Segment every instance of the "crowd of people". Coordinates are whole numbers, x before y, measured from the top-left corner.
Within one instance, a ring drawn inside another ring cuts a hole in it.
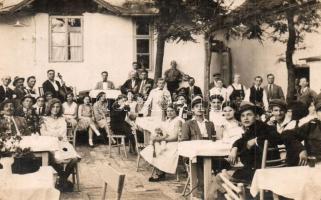
[[[300,80],[297,95],[293,101],[286,102],[282,88],[274,83],[275,79],[273,74],[267,74],[267,85],[262,87],[263,79],[260,75],[255,77],[253,85],[249,88],[242,84],[240,74],[234,74],[233,83],[226,87],[218,72],[214,74],[214,80],[210,85],[209,94],[204,94],[199,86],[195,86],[195,79],[177,69],[177,62],[171,61],[171,68],[164,73],[164,77],[155,80],[148,78],[148,72],[135,62],[127,80],[119,88],[122,94],[114,101],[107,100],[105,91],[116,88],[112,81],[108,80],[108,71],[101,72],[102,80],[96,84],[94,90],[101,90],[94,100],[87,95],[79,101],[75,96],[71,88],[68,88],[64,82],[56,80],[56,73],[53,69],[47,71],[48,80],[43,83],[40,92],[35,88],[36,76],[31,76],[26,79],[22,77],[15,77],[11,85],[11,76],[3,76],[0,88],[0,98],[1,106],[0,127],[1,133],[6,133],[22,135],[30,135],[35,134],[53,136],[68,143],[67,134],[69,130],[85,131],[88,135],[88,145],[94,148],[94,135],[107,139],[106,135],[118,134],[125,135],[130,147],[130,153],[136,154],[134,133],[138,136],[138,143],[144,140],[143,129],[135,124],[136,117],[158,117],[164,120],[166,125],[152,133],[152,143],[164,141],[168,142],[190,140],[225,140],[234,144],[228,159],[213,160],[213,166],[215,173],[223,168],[228,169],[240,159],[244,167],[233,174],[234,178],[241,180],[250,181],[256,169],[261,167],[262,153],[264,140],[268,140],[271,147],[281,144],[286,145],[287,155],[287,164],[291,166],[298,165],[306,165],[309,156],[314,156],[317,161],[321,161],[321,98],[308,85],[308,80],[304,76]],[[73,168],[80,158],[74,149],[70,146],[71,159],[62,160],[56,155],[52,156],[51,163],[59,173],[60,187],[64,190],[70,189],[70,183],[67,179]],[[149,181],[159,181],[165,179],[164,171],[158,170]],[[277,157],[281,156],[277,152],[268,156]],[[61,163],[67,163],[67,167],[62,167]],[[305,141],[304,146],[300,141]]]

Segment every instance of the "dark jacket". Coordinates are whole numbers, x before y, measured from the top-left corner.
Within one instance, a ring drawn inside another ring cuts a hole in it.
[[[31,133],[29,129],[27,127],[27,123],[25,118],[24,117],[14,116],[13,119],[15,120],[16,126],[14,125],[13,121],[8,122],[6,118],[2,115],[0,115],[0,135],[1,137],[1,133],[10,132],[11,135],[15,135],[19,132],[18,131],[23,135],[30,135]],[[18,130],[16,129],[17,127],[18,129]]]
[[[59,82],[57,81],[54,82],[57,84],[57,85],[59,89],[58,90],[57,92],[54,87],[49,80],[46,80],[42,85],[44,93],[45,95],[47,92],[51,92],[52,93],[54,98],[58,98],[61,99],[62,97],[59,92],[59,91],[61,88],[61,86]]]
[[[255,104],[259,103],[263,104],[263,90],[264,92],[263,88],[261,88],[258,90],[256,90],[255,86],[252,86],[250,89],[250,96],[249,98],[251,103]]]
[[[283,91],[281,87],[275,84],[272,84],[272,89],[270,94],[269,91],[268,85],[264,86],[264,89],[267,95],[268,101],[272,100],[273,99],[278,99],[285,100],[285,97]]]
[[[145,81],[145,87],[146,85],[150,85],[150,86],[149,88],[145,90],[146,95],[148,96],[150,92],[154,87],[154,80],[149,78],[148,77]],[[142,80],[140,79],[138,83],[138,93],[140,93],[141,83],[142,85]],[[141,92],[142,94],[145,92]],[[143,88],[142,90],[144,90]]]
[[[110,112],[110,125],[113,131],[114,130],[121,130],[124,123],[125,123],[125,119],[127,114],[130,110],[129,106],[125,106],[121,109],[120,110],[120,106],[116,101],[112,106],[112,108]],[[117,134],[116,132],[115,134]]]
[[[0,88],[0,103],[6,99],[6,98],[11,99],[13,98],[14,92],[11,88],[8,88],[8,89],[5,93],[4,86],[1,85]]]
[[[138,86],[139,80],[137,79],[135,80],[135,84],[133,88],[132,85],[132,79],[128,79],[121,87],[120,89],[121,89],[122,94],[126,94],[126,95],[130,92],[134,94],[136,94],[138,91]]]
[[[27,127],[26,125],[27,132],[31,133],[35,133],[38,132],[39,134],[40,128],[39,121],[39,117],[36,113],[35,109],[33,108],[29,110],[26,112],[24,111],[22,106],[21,106],[17,108],[15,112],[15,116],[21,117],[25,118],[26,123]]]
[[[275,128],[264,123],[260,121],[257,121],[247,129],[240,139],[234,142],[233,147],[237,147],[240,157],[241,161],[245,168],[257,169],[262,167],[261,166],[263,149],[265,140],[268,140],[269,144],[269,147],[276,148],[278,144],[282,143],[281,139]],[[278,151],[273,152],[269,152],[267,158],[268,160],[281,158]],[[257,144],[250,149],[247,148],[247,142],[257,137]]]
[[[182,131],[182,140],[200,140],[204,139],[201,134],[199,127],[196,120],[194,119],[192,119],[183,124]],[[211,140],[214,138],[215,138],[215,130],[213,122],[206,120],[205,123],[208,135],[208,139]]]
[[[197,86],[194,86],[193,91],[191,94],[190,87],[181,88],[179,92],[183,92],[187,98],[187,102],[190,103],[192,99],[196,96],[202,96],[200,97],[204,96],[202,94],[201,88]]]

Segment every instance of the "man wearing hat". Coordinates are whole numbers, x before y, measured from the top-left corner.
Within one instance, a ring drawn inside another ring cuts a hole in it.
[[[14,91],[9,87],[9,85],[11,82],[11,77],[9,76],[3,76],[1,80],[2,80],[2,85],[0,87],[0,103],[7,99],[12,99],[14,95]]]
[[[14,92],[16,96],[16,101],[17,105],[19,105],[21,101],[21,100],[26,94],[26,92],[24,90],[24,80],[26,80],[22,77],[17,76],[14,78],[13,85],[15,88],[14,87]]]
[[[278,143],[281,143],[281,140],[274,127],[272,127],[258,120],[257,119],[257,115],[263,114],[260,108],[249,102],[242,102],[238,111],[236,117],[241,123],[245,131],[241,138],[234,142],[229,158],[228,159],[233,165],[237,160],[238,152],[241,161],[244,166],[242,169],[236,170],[232,177],[246,182],[250,182],[252,180],[255,170],[261,168],[262,157],[263,151],[264,141],[268,139],[269,147],[276,148]],[[268,159],[279,159],[280,157],[279,153],[277,150],[268,154]]]
[[[7,99],[0,104],[0,109],[1,113],[0,118],[0,133],[7,133],[11,135],[29,135],[29,132],[28,132],[26,120],[22,117],[16,116],[14,116],[15,108],[15,103],[12,99]]]
[[[21,100],[21,105],[17,108],[15,112],[15,116],[24,117],[27,123],[28,132],[31,133],[39,133],[40,126],[39,125],[39,119],[33,106],[35,102],[36,101],[34,97],[30,95],[25,95]]]
[[[283,139],[286,145],[291,149],[287,150],[290,154],[293,158],[293,162],[289,164],[296,165],[305,165],[309,162],[321,162],[321,102],[319,99],[315,104],[316,112],[318,117],[304,124],[300,127],[292,130],[283,135]],[[312,159],[308,161],[308,155]],[[302,141],[305,141],[303,146]]]

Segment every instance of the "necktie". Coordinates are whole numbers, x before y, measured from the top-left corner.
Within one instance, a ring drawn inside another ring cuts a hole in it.
[[[269,100],[272,96],[272,85],[269,85],[268,92]]]

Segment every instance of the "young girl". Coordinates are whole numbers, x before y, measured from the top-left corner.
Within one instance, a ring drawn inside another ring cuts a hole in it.
[[[88,129],[89,138],[89,142],[88,140],[90,146],[93,147],[93,132],[95,132],[97,136],[100,136],[100,133],[97,128],[94,121],[93,116],[93,108],[91,104],[90,98],[89,96],[85,96],[83,100],[84,103],[83,104],[79,106],[78,113],[79,122],[78,123],[78,130],[86,130]]]

